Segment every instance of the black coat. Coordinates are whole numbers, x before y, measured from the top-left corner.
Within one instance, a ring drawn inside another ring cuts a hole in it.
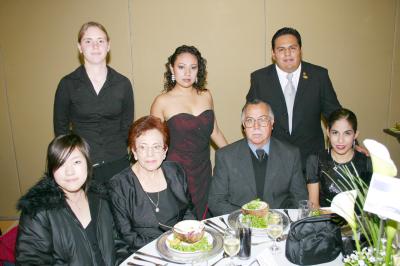
[[[145,193],[136,176],[130,166],[115,176],[109,181],[109,192],[111,201],[111,205],[117,229],[124,240],[130,247],[132,252],[139,249],[159,236],[165,231],[165,228],[160,227],[152,205]],[[179,211],[176,214],[176,222],[186,219],[194,219],[193,215],[189,209],[190,201],[188,197],[186,176],[182,166],[178,163],[170,161],[164,161],[161,166],[168,186],[171,190],[178,204]]]
[[[301,66],[301,71],[293,109],[292,134],[289,133],[288,117],[286,104],[282,88],[281,87],[275,64],[269,66],[256,71],[251,74],[251,86],[247,96],[247,100],[260,99],[267,102],[271,105],[274,115],[274,129],[271,135],[278,139],[286,141],[296,146],[300,149],[303,168],[305,170],[305,162],[308,155],[324,149],[324,139],[321,127],[321,115],[327,118],[331,113],[340,107],[337,97],[328,74],[328,69],[302,61]]]
[[[19,200],[17,208],[22,211],[19,225],[19,229],[16,247],[16,265],[97,265],[93,256],[94,254],[87,236],[82,226],[67,204],[64,193],[52,179],[45,177],[33,187]],[[127,250],[122,242],[117,240],[112,217],[107,201],[102,197],[106,196],[106,190],[99,186],[92,186],[88,195],[92,213],[92,221],[95,225],[98,243],[104,261],[106,266],[116,265],[117,252],[122,259],[129,255]]]

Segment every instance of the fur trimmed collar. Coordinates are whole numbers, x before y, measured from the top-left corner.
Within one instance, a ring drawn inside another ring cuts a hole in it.
[[[22,212],[31,216],[35,216],[35,214],[41,211],[62,208],[66,206],[66,197],[64,192],[52,178],[45,176],[36,184],[23,196],[20,199],[17,204],[17,210],[22,211]],[[89,186],[89,193],[94,194],[101,198],[106,199],[108,198],[108,194],[106,189],[103,185],[93,182]]]

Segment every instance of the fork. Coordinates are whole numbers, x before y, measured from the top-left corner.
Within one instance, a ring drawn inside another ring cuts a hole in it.
[[[135,256],[132,258],[137,260],[146,262],[154,264],[156,266],[165,266],[169,263],[161,264],[157,263],[143,258],[136,256]]]

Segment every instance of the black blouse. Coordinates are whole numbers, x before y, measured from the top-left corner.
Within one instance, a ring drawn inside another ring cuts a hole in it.
[[[131,252],[134,252],[159,236],[167,229],[159,225],[159,220],[155,211],[155,207],[148,198],[137,177],[129,166],[111,179],[108,184],[109,188],[110,202],[116,226],[121,235],[125,241],[131,248]],[[170,161],[164,161],[161,166],[165,178],[167,182],[167,186],[172,192],[171,200],[168,200],[169,204],[175,205],[171,210],[170,216],[168,224],[172,225],[184,219],[195,219],[190,210],[190,201],[188,197],[186,176],[182,166],[178,163]],[[160,202],[159,209],[166,208],[165,202],[161,202],[161,197]],[[153,202],[157,202],[157,197],[152,197]]]
[[[132,123],[134,112],[133,91],[130,81],[124,76],[120,74],[110,67],[107,67],[107,77],[105,82],[98,95],[96,93],[84,67],[80,66],[75,71],[61,79],[55,95],[54,106],[54,114],[53,118],[54,130],[56,136],[73,132],[84,138],[89,144],[92,163],[108,162],[117,160],[127,155],[126,147],[129,127]]]
[[[331,154],[327,151],[322,151],[316,154],[310,155],[307,160],[306,171],[307,183],[320,183],[320,195],[319,195],[321,207],[325,207],[330,206],[330,202],[337,193],[351,189],[347,183],[349,180],[345,179],[345,176],[341,175],[340,166],[344,166],[348,168],[354,176],[359,176],[368,186],[370,182],[372,174],[372,164],[370,158],[359,152],[355,151],[354,155],[351,161],[343,164],[339,164],[332,159]]]

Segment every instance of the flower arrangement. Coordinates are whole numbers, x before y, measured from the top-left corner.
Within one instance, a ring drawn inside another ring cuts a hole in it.
[[[338,174],[342,176],[343,183],[340,186],[352,189],[352,190],[342,192],[335,196],[331,203],[331,211],[344,218],[351,228],[355,242],[356,249],[351,255],[344,257],[344,263],[349,266],[358,265],[369,265],[389,266],[394,265],[392,243],[399,226],[398,222],[370,213],[362,210],[368,193],[368,185],[364,183],[358,175],[354,176],[348,167],[344,166],[339,166],[336,170]],[[370,152],[373,168],[373,177],[378,176],[395,177],[397,174],[397,169],[390,157],[390,155],[386,147],[380,143],[373,140],[365,140],[364,144]],[[360,244],[359,232],[365,237],[367,247],[362,248]],[[360,212],[358,216],[355,213],[355,205]],[[384,230],[386,238],[382,238]],[[355,174],[357,172],[353,165]]]

